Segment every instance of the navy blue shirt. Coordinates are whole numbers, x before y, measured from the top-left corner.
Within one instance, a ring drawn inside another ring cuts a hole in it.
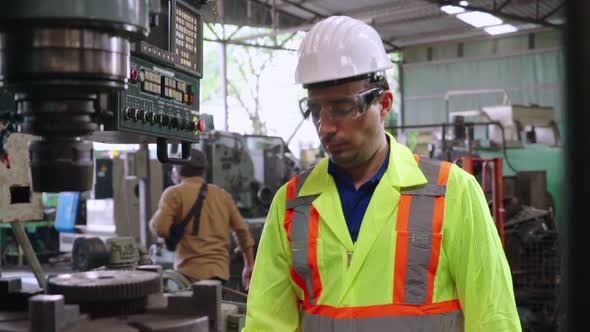
[[[342,206],[343,213],[353,242],[356,242],[364,215],[368,206],[375,189],[387,168],[389,160],[389,148],[387,154],[383,163],[377,173],[371,178],[357,189],[355,187],[351,178],[347,173],[340,169],[330,160],[328,163],[328,173],[331,174],[335,181],[339,194]]]

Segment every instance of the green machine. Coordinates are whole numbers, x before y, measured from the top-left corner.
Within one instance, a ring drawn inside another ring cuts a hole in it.
[[[560,199],[561,195],[563,149],[561,145],[560,131],[555,121],[554,109],[550,107],[544,107],[536,105],[499,105],[501,106],[483,107],[479,116],[489,121],[498,123],[481,128],[481,132],[473,134],[485,135],[474,143],[472,153],[483,158],[503,158],[503,173],[508,191],[513,187],[520,187],[520,195],[528,197],[527,204],[541,209],[551,208],[555,216],[561,205]],[[524,189],[522,183],[528,182]],[[498,124],[503,127],[503,137],[501,128]]]
[[[488,167],[491,159],[502,159],[503,206],[499,209],[503,216],[493,221],[502,224],[506,257],[511,268],[516,302],[520,317],[523,331],[557,331],[557,296],[560,283],[559,270],[558,222],[555,218],[561,209],[560,192],[563,175],[562,170],[563,151],[560,140],[560,131],[554,120],[554,108],[532,105],[516,105],[506,102],[502,105],[482,108],[478,110],[447,113],[450,122],[387,128],[398,131],[397,139],[417,154],[460,164],[464,161],[463,157],[471,157],[473,174],[481,184],[493,212],[494,185],[499,183],[498,179]]]

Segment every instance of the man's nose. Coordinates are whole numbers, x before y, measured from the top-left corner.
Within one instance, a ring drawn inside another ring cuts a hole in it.
[[[336,122],[331,115],[329,111],[321,111],[320,114],[320,120],[316,125],[316,129],[318,133],[320,139],[327,136],[334,134],[337,130]]]

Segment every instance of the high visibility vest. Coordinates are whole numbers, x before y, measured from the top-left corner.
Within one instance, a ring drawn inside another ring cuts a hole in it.
[[[348,332],[361,331],[463,331],[464,327],[463,315],[458,299],[433,303],[434,281],[440,255],[445,202],[446,186],[451,164],[446,162],[414,156],[427,180],[426,184],[414,187],[402,188],[396,223],[396,240],[392,304],[380,304],[358,307],[336,307],[317,304],[317,299],[321,296],[322,284],[317,259],[317,250],[319,215],[312,203],[317,196],[309,196],[297,197],[312,169],[303,172],[288,182],[286,210],[284,225],[290,246],[293,263],[290,270],[291,279],[302,290],[304,295],[300,302],[300,315],[303,332],[328,331]]]

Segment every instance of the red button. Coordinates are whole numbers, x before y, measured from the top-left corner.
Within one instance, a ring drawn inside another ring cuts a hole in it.
[[[203,132],[207,129],[206,128],[204,120],[199,120],[197,123],[197,130],[201,132]]]
[[[194,95],[190,95],[189,98],[188,103],[189,105],[193,105],[194,101]]]
[[[138,72],[134,69],[132,70],[131,71],[130,76],[133,81],[136,81],[138,77]]]

